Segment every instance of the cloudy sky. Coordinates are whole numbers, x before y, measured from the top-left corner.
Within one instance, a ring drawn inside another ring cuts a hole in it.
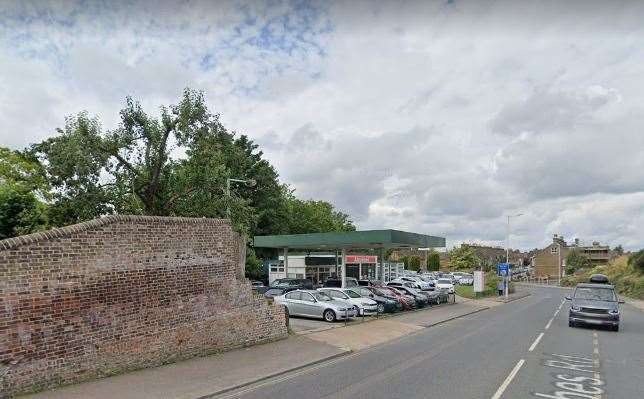
[[[149,111],[176,102],[185,86],[206,91],[210,107],[230,129],[247,134],[258,142],[285,182],[290,183],[301,197],[330,200],[352,216],[360,229],[388,227],[445,236],[450,246],[462,241],[504,245],[506,215],[524,213],[512,222],[512,245],[527,249],[546,244],[555,232],[590,243],[595,240],[632,249],[644,247],[644,2],[452,1],[239,2],[207,1],[16,2],[0,1],[0,144],[18,149],[47,137],[64,124],[64,117],[85,110],[100,117],[105,128],[114,128],[126,94],[139,99]]]

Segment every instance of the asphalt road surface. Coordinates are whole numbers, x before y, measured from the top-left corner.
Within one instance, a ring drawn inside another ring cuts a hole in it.
[[[437,326],[425,329],[404,338],[338,359],[224,394],[219,398],[277,398],[294,399],[335,398],[384,398],[451,398],[455,399],[478,398],[603,398],[635,399],[644,398],[644,312],[622,304],[622,323],[620,332],[587,328],[570,328],[567,323],[568,303],[563,298],[569,291],[556,288],[531,288],[532,295],[522,299]]]

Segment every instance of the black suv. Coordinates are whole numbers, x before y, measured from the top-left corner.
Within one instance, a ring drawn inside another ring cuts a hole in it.
[[[614,331],[619,331],[620,318],[619,303],[624,303],[624,300],[618,300],[613,285],[609,284],[607,277],[602,275],[592,275],[589,283],[581,283],[577,285],[572,296],[566,296],[566,299],[572,301],[569,313],[569,326],[573,327],[579,324],[588,324],[606,326],[610,327]]]

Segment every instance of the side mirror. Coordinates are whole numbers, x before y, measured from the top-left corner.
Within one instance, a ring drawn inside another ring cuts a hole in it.
[[[626,302],[622,299],[621,299],[619,300],[618,301],[619,304],[623,304]]]
[[[565,296],[565,299],[568,300],[572,300],[571,296]]]

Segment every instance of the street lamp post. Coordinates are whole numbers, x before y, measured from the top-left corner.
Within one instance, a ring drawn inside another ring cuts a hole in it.
[[[509,264],[509,257],[510,237],[510,219],[513,217],[518,217],[523,215],[522,213],[518,213],[518,214],[511,215],[507,215],[506,238],[506,263]],[[505,293],[505,297],[507,298],[509,294],[509,276],[506,276]],[[510,274],[510,269],[508,265],[508,274]]]
[[[226,215],[229,220],[231,217],[230,205],[231,195],[231,183],[235,182],[238,183],[244,183],[249,187],[253,187],[257,184],[256,180],[252,179],[248,179],[246,180],[242,179],[238,179],[228,178],[226,181]]]

